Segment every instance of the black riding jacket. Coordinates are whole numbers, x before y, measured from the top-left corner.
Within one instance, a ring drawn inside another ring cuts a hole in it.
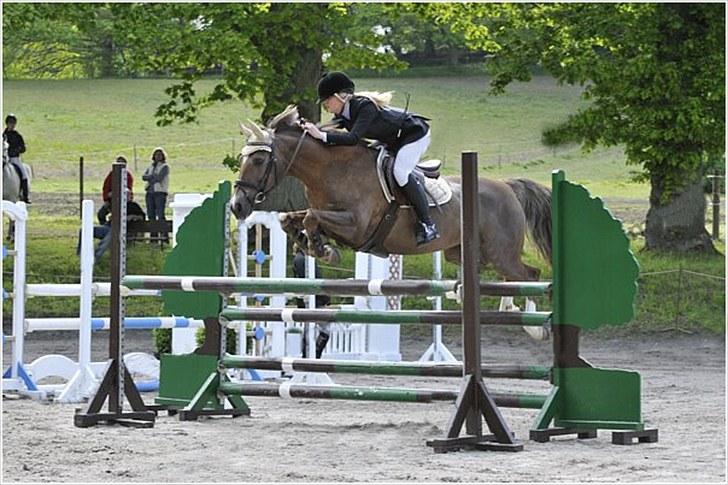
[[[396,151],[406,144],[411,143],[425,136],[429,129],[427,122],[428,118],[396,108],[390,107],[378,108],[373,101],[366,97],[360,96],[353,96],[349,101],[349,120],[340,115],[333,119],[339,128],[345,128],[348,132],[336,131],[327,131],[327,145],[356,145],[363,138],[374,139],[386,144],[391,150]]]
[[[22,153],[26,151],[25,143],[21,134],[15,130],[9,132],[6,127],[3,134],[9,146],[8,149],[8,156],[12,158],[17,157]]]

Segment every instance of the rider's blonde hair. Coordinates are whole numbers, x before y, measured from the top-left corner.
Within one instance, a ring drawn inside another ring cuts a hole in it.
[[[363,91],[352,94],[346,94],[342,96],[344,100],[351,96],[358,96],[365,97],[372,101],[379,109],[389,106],[394,93],[394,91],[381,92],[373,91]]]

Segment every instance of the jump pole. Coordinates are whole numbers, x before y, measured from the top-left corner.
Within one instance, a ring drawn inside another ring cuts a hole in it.
[[[480,291],[479,278],[480,258],[478,218],[478,158],[476,152],[463,152],[461,162],[461,185],[462,189],[461,216],[462,319],[463,355],[464,375],[455,407],[448,424],[445,438],[429,440],[426,444],[440,453],[463,448],[475,448],[481,450],[506,451],[523,451],[523,444],[515,440],[514,436],[483,381],[481,367],[481,337],[479,321],[480,305]],[[483,436],[482,421],[483,417],[493,435]],[[460,431],[465,424],[466,434],[460,438]]]
[[[157,414],[145,405],[123,361],[123,329],[122,320],[124,313],[124,300],[121,294],[121,278],[125,275],[126,213],[126,170],[124,164],[114,163],[112,171],[112,231],[111,254],[111,287],[109,353],[109,359],[97,392],[90,402],[85,412],[77,408],[73,423],[77,427],[90,427],[102,422],[137,427],[152,427]],[[131,406],[132,412],[125,412],[123,408],[125,395]],[[108,400],[108,413],[101,412],[103,405]]]

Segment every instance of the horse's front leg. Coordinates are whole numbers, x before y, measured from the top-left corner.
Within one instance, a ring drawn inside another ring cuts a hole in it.
[[[307,235],[303,232],[304,228],[303,221],[308,211],[306,210],[297,211],[284,213],[279,216],[282,230],[294,241],[294,243],[304,251],[307,251],[309,243]]]
[[[309,209],[307,215],[303,220],[303,224],[309,239],[309,253],[313,254],[317,257],[321,257],[331,263],[337,263],[340,259],[340,255],[338,250],[329,244],[325,243],[322,236],[322,232],[330,236],[334,237],[338,234],[345,234],[347,230],[352,231],[355,229],[355,219],[353,213],[346,211],[332,211],[313,209]]]

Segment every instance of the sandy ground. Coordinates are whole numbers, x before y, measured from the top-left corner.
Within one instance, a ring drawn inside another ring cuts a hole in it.
[[[598,439],[581,441],[566,436],[545,444],[527,441],[522,453],[466,452],[435,454],[425,446],[425,439],[442,435],[452,408],[450,403],[414,404],[250,398],[252,417],[183,422],[162,414],[152,430],[103,426],[87,429],[74,428],[72,416],[76,405],[46,404],[5,395],[2,414],[3,474],[4,482],[244,482],[403,481],[426,482],[726,482],[725,401],[725,344],[722,338],[702,335],[660,334],[616,339],[583,338],[582,354],[596,366],[637,369],[643,376],[643,414],[648,427],[660,428],[659,443],[630,446],[612,445],[610,432],[600,431]],[[550,364],[550,344],[536,343],[514,329],[497,329],[483,338],[484,362]],[[456,379],[368,377],[338,375],[335,380],[340,384],[389,385],[430,388],[457,388]],[[74,354],[75,346],[68,333],[34,334],[28,343],[28,361],[50,351]],[[504,415],[519,438],[524,440],[537,411],[504,409]],[[548,388],[545,382],[491,380],[487,383],[492,390],[540,391]],[[151,350],[151,340],[147,332],[127,332],[127,349]],[[404,358],[416,359],[426,347],[425,340],[403,342]],[[94,357],[101,360],[106,352],[106,336],[94,334]],[[447,344],[458,356],[459,344],[451,339]],[[154,393],[144,394],[151,403]]]

